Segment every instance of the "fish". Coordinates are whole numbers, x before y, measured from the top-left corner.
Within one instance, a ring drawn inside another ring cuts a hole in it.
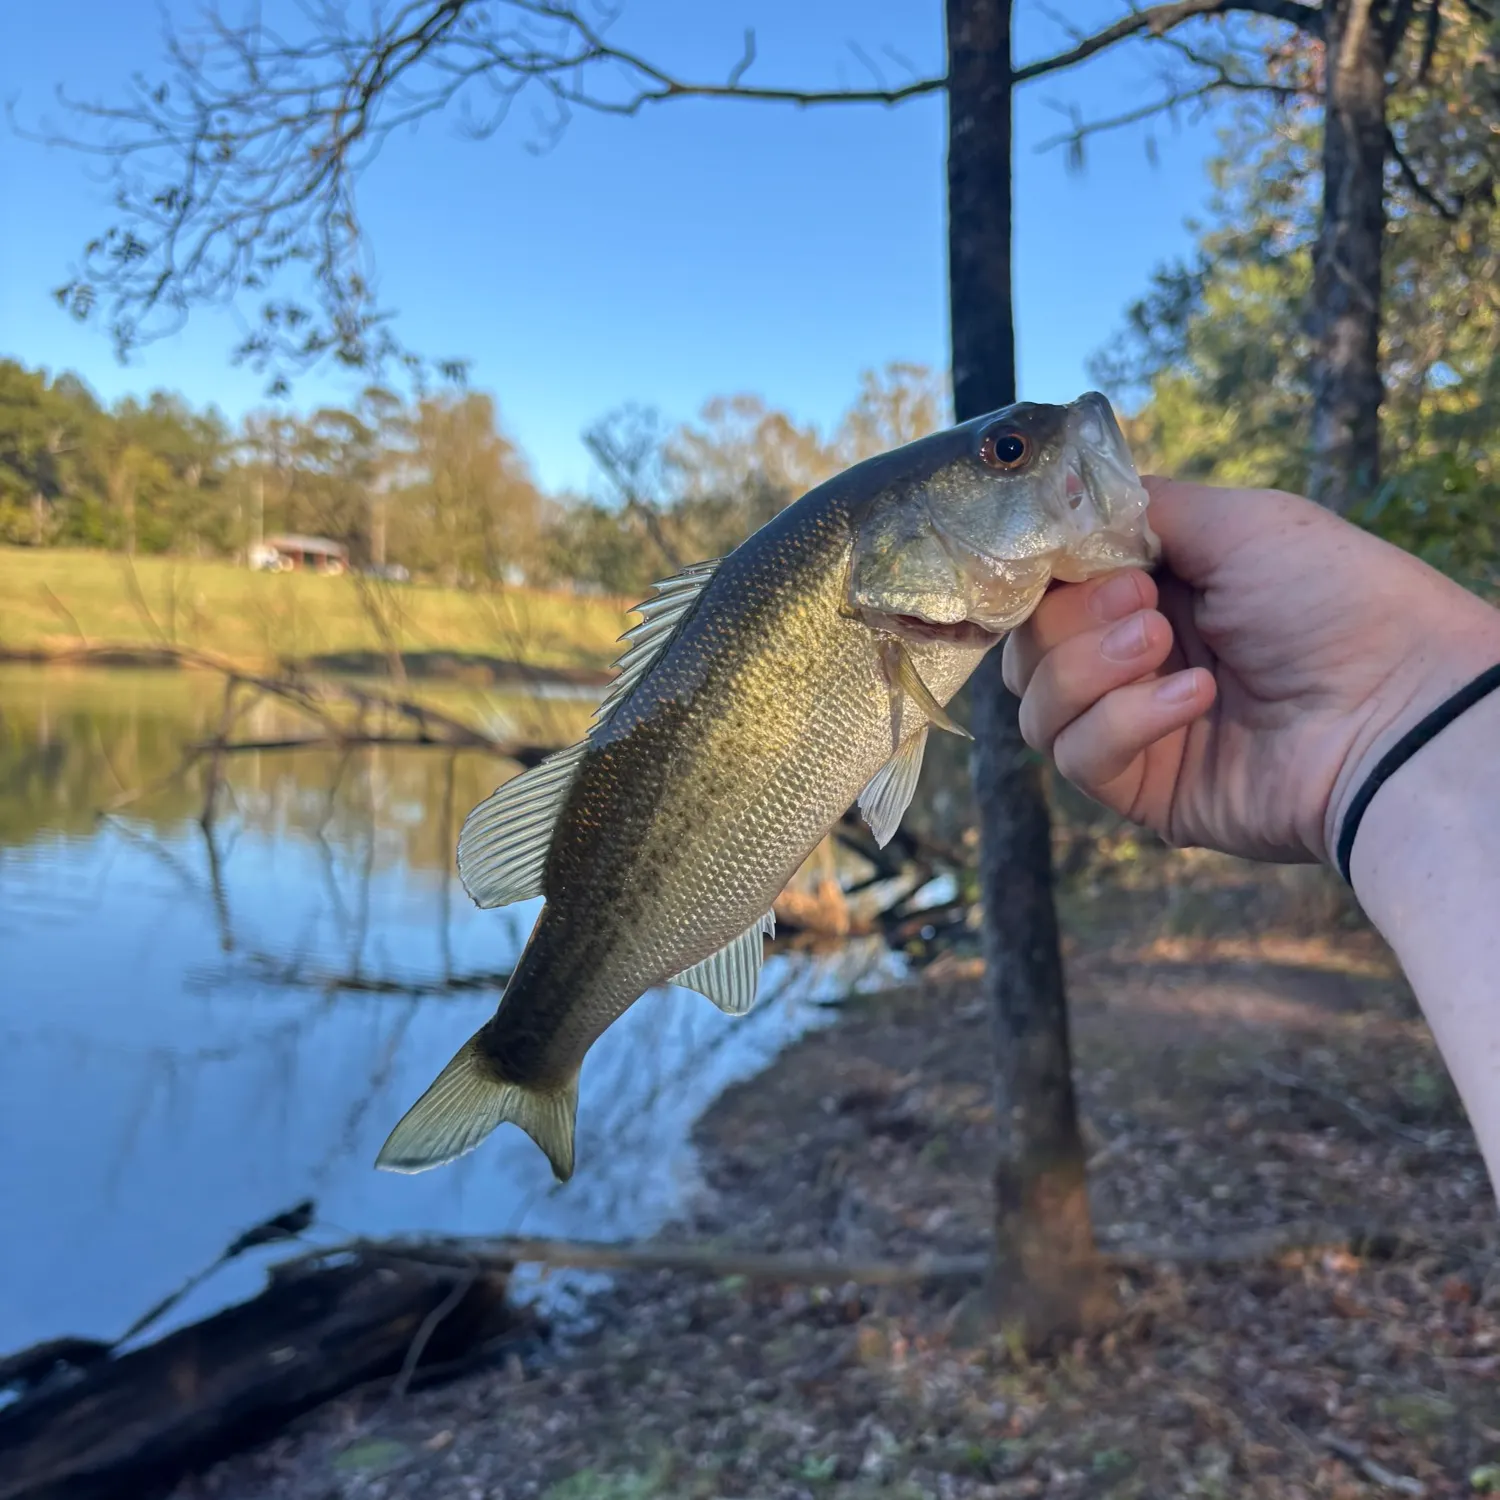
[[[468,815],[458,838],[457,867],[468,895],[483,909],[541,897],[544,903],[493,1015],[462,1047],[391,1132],[375,1162],[380,1169],[415,1173],[455,1160],[509,1121],[532,1137],[561,1183],[573,1176],[580,1067],[593,1044],[642,994],[668,983],[696,991],[733,1017],[753,1008],[776,897],[836,822],[855,804],[882,848],[892,838],[914,793],[931,729],[967,735],[946,709],[985,654],[1028,618],[1053,580],[1077,582],[1123,566],[1152,566],[1161,550],[1147,519],[1147,497],[1108,399],[1093,390],[1066,404],[1016,403],[855,464],[801,496],[722,558],[695,563],[653,586],[585,737],[503,784]]]

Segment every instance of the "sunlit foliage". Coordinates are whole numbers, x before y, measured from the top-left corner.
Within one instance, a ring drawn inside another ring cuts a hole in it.
[[[1392,130],[1401,156],[1389,166],[1382,349],[1384,486],[1354,517],[1469,583],[1494,588],[1500,576],[1500,211],[1495,198],[1500,139],[1492,125],[1498,99],[1492,46],[1478,26],[1447,26],[1424,85],[1392,93]],[[1194,258],[1158,270],[1148,294],[1129,309],[1126,331],[1096,361],[1095,376],[1132,411],[1128,434],[1144,468],[1213,482],[1304,489],[1311,399],[1306,314],[1319,205],[1318,118],[1311,108],[1247,112],[1225,135],[1212,169],[1213,197]]]

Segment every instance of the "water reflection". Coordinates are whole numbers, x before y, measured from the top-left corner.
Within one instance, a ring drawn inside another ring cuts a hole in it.
[[[478,1153],[440,1171],[409,1178],[373,1172],[371,1162],[390,1125],[487,1014],[539,905],[477,912],[450,873],[458,823],[497,780],[497,762],[478,753],[428,749],[250,754],[231,758],[207,820],[203,767],[174,779],[184,746],[203,736],[221,708],[211,679],[171,673],[64,673],[8,667],[0,670],[0,1351],[61,1333],[113,1337],[148,1305],[212,1260],[238,1231],[306,1196],[316,1199],[323,1233],[518,1232],[603,1237],[648,1234],[676,1209],[694,1180],[688,1128],[723,1086],[756,1071],[791,1038],[828,1017],[818,1002],[890,969],[876,945],[855,946],[816,965],[773,956],[765,971],[770,1001],[737,1023],[680,989],[649,994],[593,1050],[583,1070],[577,1177],[558,1189],[540,1153],[515,1130],[502,1130]],[[175,1323],[258,1286],[261,1261],[249,1256],[184,1301]],[[576,733],[591,705],[553,699],[485,704],[516,721],[561,714]],[[263,704],[257,738],[286,732]]]

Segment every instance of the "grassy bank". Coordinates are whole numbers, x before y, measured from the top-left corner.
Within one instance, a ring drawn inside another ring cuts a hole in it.
[[[62,651],[81,643],[147,647],[167,642],[212,651],[249,666],[332,654],[398,650],[467,652],[549,668],[607,666],[617,654],[616,639],[626,626],[623,601],[584,598],[529,589],[506,589],[485,595],[418,584],[394,586],[348,577],[258,573],[224,562],[155,557],[129,559],[116,554],[70,549],[0,548],[0,652]]]

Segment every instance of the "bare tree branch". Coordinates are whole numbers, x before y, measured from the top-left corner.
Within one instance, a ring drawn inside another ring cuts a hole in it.
[[[1017,84],[1074,66],[1120,42],[1146,34],[1159,37],[1190,20],[1239,13],[1253,13],[1289,23],[1313,37],[1322,35],[1322,17],[1319,9],[1293,0],[1173,0],[1169,3],[1133,11],[1127,17],[1081,40],[1068,50],[1016,69],[1012,81]]]
[[[1443,218],[1449,221],[1456,221],[1461,215],[1463,204],[1452,205],[1445,202],[1433,189],[1423,182],[1401,148],[1393,132],[1387,126],[1386,133],[1386,149],[1404,180],[1416,195]]]
[[[663,442],[658,412],[628,404],[592,425],[583,435],[583,442],[618,495],[624,509],[639,522],[673,574],[681,570],[686,560],[668,535],[660,501],[664,485],[662,474]]]
[[[870,54],[855,49],[874,81],[864,88],[804,89],[747,82],[758,55],[753,31],[722,81],[684,79],[612,38],[617,11],[610,0],[403,0],[354,20],[343,0],[304,0],[307,35],[287,36],[262,21],[234,24],[212,5],[193,29],[166,32],[166,79],[132,78],[123,102],[90,103],[58,95],[81,125],[71,134],[15,126],[21,134],[93,153],[110,164],[117,219],[89,244],[56,298],[79,319],[101,316],[119,355],[180,328],[197,305],[234,305],[246,292],[261,299],[235,350],[235,359],[270,375],[274,392],[286,390],[288,375],[328,360],[367,371],[394,362],[420,381],[429,365],[401,346],[381,297],[358,211],[356,184],[392,134],[458,106],[458,129],[474,139],[494,134],[524,96],[538,101],[530,149],[547,150],[578,109],[627,117],[668,99],[726,99],[795,105],[870,104],[893,106],[946,89],[945,75],[924,75],[893,57],[907,77],[888,81]],[[1318,35],[1321,12],[1300,0],[1169,0],[1130,11],[1118,21],[1014,72],[1016,84],[1055,73],[1134,38],[1159,37],[1191,21],[1241,14],[1264,16]],[[285,295],[287,277],[309,279],[311,294]],[[462,379],[462,360],[436,362],[445,378]]]
[[[1430,0],[1429,8],[1426,14],[1423,38],[1417,73],[1417,82],[1425,82],[1428,77],[1439,39],[1442,16],[1441,0]]]
[[[1118,114],[1085,121],[1075,108],[1069,111],[1074,121],[1070,130],[1045,139],[1036,146],[1038,153],[1066,146],[1074,166],[1082,163],[1082,144],[1088,137],[1138,123],[1194,105],[1204,105],[1215,96],[1225,92],[1263,95],[1280,99],[1307,97],[1308,89],[1260,79],[1242,79],[1226,74],[1220,74],[1202,82],[1173,89],[1165,95]]]
[[[1381,38],[1383,53],[1388,62],[1393,59],[1408,31],[1415,10],[1416,0],[1395,0],[1381,28]],[[1432,0],[1432,9],[1438,9],[1439,0]]]

